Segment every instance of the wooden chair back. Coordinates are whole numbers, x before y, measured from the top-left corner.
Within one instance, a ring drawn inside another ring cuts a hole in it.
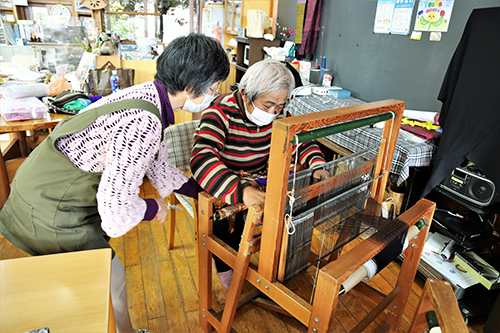
[[[410,328],[408,332],[412,333],[423,332],[430,329],[426,314],[430,311],[434,311],[437,317],[437,321],[443,333],[468,333],[469,331],[461,313],[456,297],[449,282],[431,279],[427,279],[418,305],[415,312]]]
[[[199,124],[199,120],[192,120],[194,121],[185,122],[168,127],[165,131],[165,138],[167,146],[168,157],[174,166],[185,173],[189,177],[191,174],[190,163],[191,149],[194,144],[194,133]],[[181,204],[192,217],[194,219],[195,233],[195,241],[197,238],[197,200],[173,193],[167,199],[171,205]],[[168,216],[168,222],[169,230],[167,233],[167,245],[168,249],[173,249],[175,238],[175,228],[176,214],[175,209],[170,209]]]

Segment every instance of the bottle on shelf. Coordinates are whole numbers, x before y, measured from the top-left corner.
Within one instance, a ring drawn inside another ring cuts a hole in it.
[[[113,93],[120,90],[120,78],[117,74],[117,72],[116,70],[112,70],[112,75],[110,78],[112,93]]]

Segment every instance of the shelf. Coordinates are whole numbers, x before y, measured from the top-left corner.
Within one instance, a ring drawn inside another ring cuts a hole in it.
[[[458,196],[457,196],[450,192],[438,186],[433,189],[439,193],[451,199],[464,206],[470,210],[477,213],[477,214],[484,215],[496,214],[500,212],[500,203],[493,204],[488,206],[481,206],[473,204]]]
[[[64,43],[46,42],[48,43],[42,42],[29,42],[28,45],[29,46],[51,47],[66,47],[81,46],[77,43]]]
[[[235,68],[241,71],[246,72],[248,68],[247,67],[236,64],[235,63]]]
[[[247,37],[241,37],[237,36],[239,37],[235,37],[236,41],[241,43],[248,44],[249,44],[249,38]]]

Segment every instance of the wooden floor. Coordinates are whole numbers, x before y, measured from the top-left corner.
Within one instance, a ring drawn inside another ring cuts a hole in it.
[[[179,211],[176,228],[175,248],[169,252],[166,246],[166,226],[155,222],[142,222],[123,237],[114,239],[110,243],[126,268],[129,309],[134,327],[148,329],[153,333],[170,332],[201,332],[198,323],[198,299],[196,287],[195,247],[193,232],[193,221],[188,214]],[[306,328],[295,319],[263,309],[250,302],[238,310],[233,326],[238,332],[260,333],[269,332],[307,332]],[[339,306],[336,313],[338,323],[332,332],[348,332],[373,305],[354,291],[341,297]],[[398,263],[393,262],[379,274],[367,283],[386,294],[395,283],[400,267]],[[418,278],[414,283],[404,312],[404,316],[398,331],[407,332],[414,312],[423,288],[423,282]],[[311,268],[308,276],[301,276],[288,283],[287,287],[295,291],[309,301],[314,272]],[[15,247],[0,235],[0,260],[30,256]],[[227,293],[214,274],[213,280],[214,292],[214,306],[218,311],[224,307]],[[141,188],[141,196],[148,198],[157,197],[157,193],[147,180]],[[380,318],[365,331],[376,332]],[[243,292],[248,293],[254,290],[253,286],[245,284]]]

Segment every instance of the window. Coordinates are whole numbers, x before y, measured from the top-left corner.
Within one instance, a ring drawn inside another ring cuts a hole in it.
[[[105,25],[106,31],[111,31],[116,32],[120,39],[136,40],[139,38],[155,38],[167,43],[176,37],[186,34],[189,30],[189,12],[187,0],[180,0],[160,1],[160,5],[154,0],[131,0],[128,2],[122,2],[114,1],[110,2],[109,9],[106,13]]]

